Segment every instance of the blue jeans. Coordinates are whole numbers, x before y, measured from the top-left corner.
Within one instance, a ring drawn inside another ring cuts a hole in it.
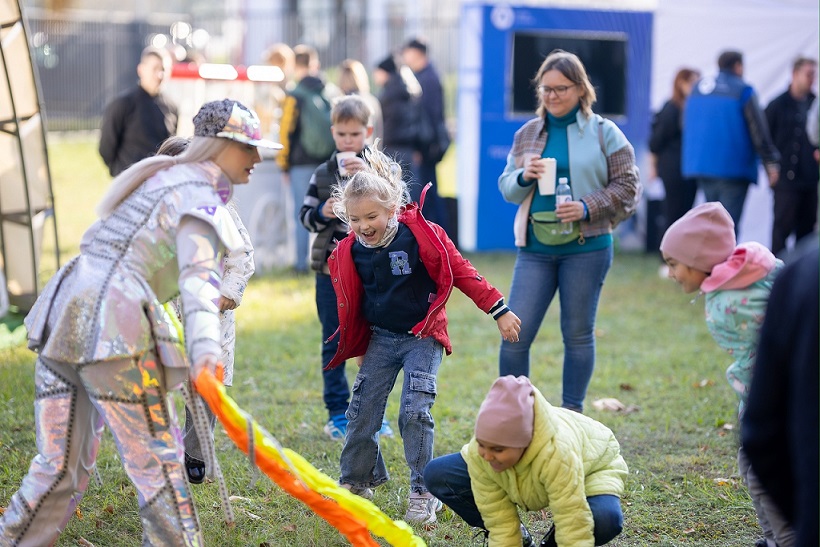
[[[431,412],[436,396],[436,375],[443,356],[443,347],[431,337],[418,339],[411,334],[395,333],[373,326],[373,335],[354,383],[351,401],[346,414],[349,421],[340,460],[341,475],[339,483],[352,485],[357,488],[374,487],[386,482],[389,477],[379,446],[379,434],[388,398],[400,371],[404,369],[404,375],[398,424],[404,444],[405,458],[410,470],[410,488],[412,493],[427,493],[422,476],[425,467],[432,458],[434,435],[434,422]]]
[[[520,342],[511,343],[502,340],[499,362],[500,375],[530,376],[530,348],[535,339],[550,304],[558,289],[560,301],[560,320],[564,349],[562,406],[581,411],[587,388],[593,372],[595,359],[595,337],[594,332],[598,301],[605,277],[612,263],[613,251],[611,246],[602,250],[570,255],[548,255],[520,250],[515,264],[508,306],[521,318]]]
[[[448,506],[468,524],[473,527],[484,528],[483,519],[477,507],[473,494],[467,465],[460,453],[453,453],[432,460],[424,471],[424,480],[428,491]],[[599,495],[586,497],[593,516],[595,545],[602,545],[614,539],[622,531],[623,516],[618,495]]]
[[[299,272],[308,272],[309,237],[309,233],[302,224],[299,218],[299,213],[307,192],[310,180],[314,172],[318,165],[297,165],[291,167],[289,172],[291,193],[294,207],[294,215],[296,260],[294,265],[294,269]]]
[[[720,202],[729,213],[733,220],[735,225],[735,234],[737,235],[739,225],[749,185],[748,181],[737,179],[709,178],[697,178],[698,187],[703,191],[706,202]]]
[[[324,370],[336,353],[338,345],[338,337],[326,342],[336,331],[339,326],[336,295],[329,275],[322,273],[316,273],[315,296],[317,311],[322,330],[322,346],[321,355],[323,382],[323,399],[330,417],[345,413],[348,407],[350,392],[346,375],[344,362],[332,370]]]

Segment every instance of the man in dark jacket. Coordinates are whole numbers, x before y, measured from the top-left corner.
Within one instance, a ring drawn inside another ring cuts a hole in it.
[[[696,83],[686,105],[683,121],[682,170],[684,177],[696,178],[708,202],[720,201],[732,217],[737,232],[749,184],[758,181],[758,155],[765,165],[770,184],[777,184],[780,154],[771,142],[767,124],[754,89],[743,80],[743,55],[736,51],[724,51],[718,58],[719,73],[717,77],[705,77]]]
[[[417,37],[407,42],[402,51],[403,61],[413,72],[421,87],[421,104],[433,129],[445,128],[443,93],[441,81],[437,72],[429,60],[426,42]],[[423,186],[430,182],[434,183],[425,197],[424,214],[427,219],[440,225],[449,232],[443,201],[438,197],[436,167],[446,151],[438,148],[438,138],[429,143],[419,143],[417,148],[420,184],[411,186],[410,192],[412,200],[418,202]]]
[[[816,97],[812,90],[817,73],[817,61],[800,56],[793,64],[792,80],[788,90],[770,102],[765,111],[766,117],[774,144],[781,154],[779,181],[774,187],[774,217],[771,248],[773,253],[780,254],[786,247],[786,240],[793,232],[797,240],[813,232],[817,217],[819,168],[816,154],[817,146],[810,143],[806,131],[807,113]]]
[[[137,69],[139,81],[137,86],[111,101],[105,110],[102,121],[99,151],[112,176],[116,176],[134,163],[155,154],[160,144],[166,139],[176,133],[178,117],[177,108],[171,101],[161,94],[160,89],[166,75],[171,72],[171,58],[165,50],[149,47],[143,50]]]

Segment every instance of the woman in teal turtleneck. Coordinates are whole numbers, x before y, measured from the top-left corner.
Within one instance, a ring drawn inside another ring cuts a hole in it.
[[[506,200],[519,205],[514,224],[515,244],[519,249],[514,271],[509,304],[521,318],[522,329],[519,343],[501,342],[499,375],[530,376],[528,354],[555,292],[559,292],[564,353],[562,406],[581,412],[595,360],[594,326],[600,292],[613,257],[611,232],[617,223],[634,213],[640,198],[641,190],[633,147],[614,123],[592,113],[591,107],[597,97],[583,65],[576,55],[556,49],[543,62],[535,78],[538,101],[537,117],[527,122],[516,132],[505,170],[499,178],[499,189]],[[537,180],[544,170],[541,158],[555,158],[557,167],[556,179],[567,177],[572,193],[572,200],[555,208],[555,194],[543,195],[537,190]],[[563,241],[547,233],[558,224],[543,223],[547,216],[559,223],[572,223],[574,233]]]

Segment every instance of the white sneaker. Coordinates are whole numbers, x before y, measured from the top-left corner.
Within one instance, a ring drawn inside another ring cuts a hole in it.
[[[436,512],[443,510],[443,505],[441,501],[429,494],[420,494],[414,493],[410,495],[408,502],[408,508],[404,520],[409,523],[413,523],[428,524],[436,521]]]
[[[365,499],[372,500],[374,496],[374,493],[372,489],[367,487],[363,488],[355,487],[353,485],[345,483],[339,485],[340,487],[349,490],[353,494],[357,495]]]

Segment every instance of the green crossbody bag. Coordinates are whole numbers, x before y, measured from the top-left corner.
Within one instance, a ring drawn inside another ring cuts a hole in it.
[[[556,216],[555,211],[538,211],[530,214],[529,219],[533,227],[533,231],[536,239],[543,244],[552,246],[561,245],[575,241],[582,245],[586,243],[580,230],[580,222],[573,222],[571,233],[561,233],[565,226]]]

